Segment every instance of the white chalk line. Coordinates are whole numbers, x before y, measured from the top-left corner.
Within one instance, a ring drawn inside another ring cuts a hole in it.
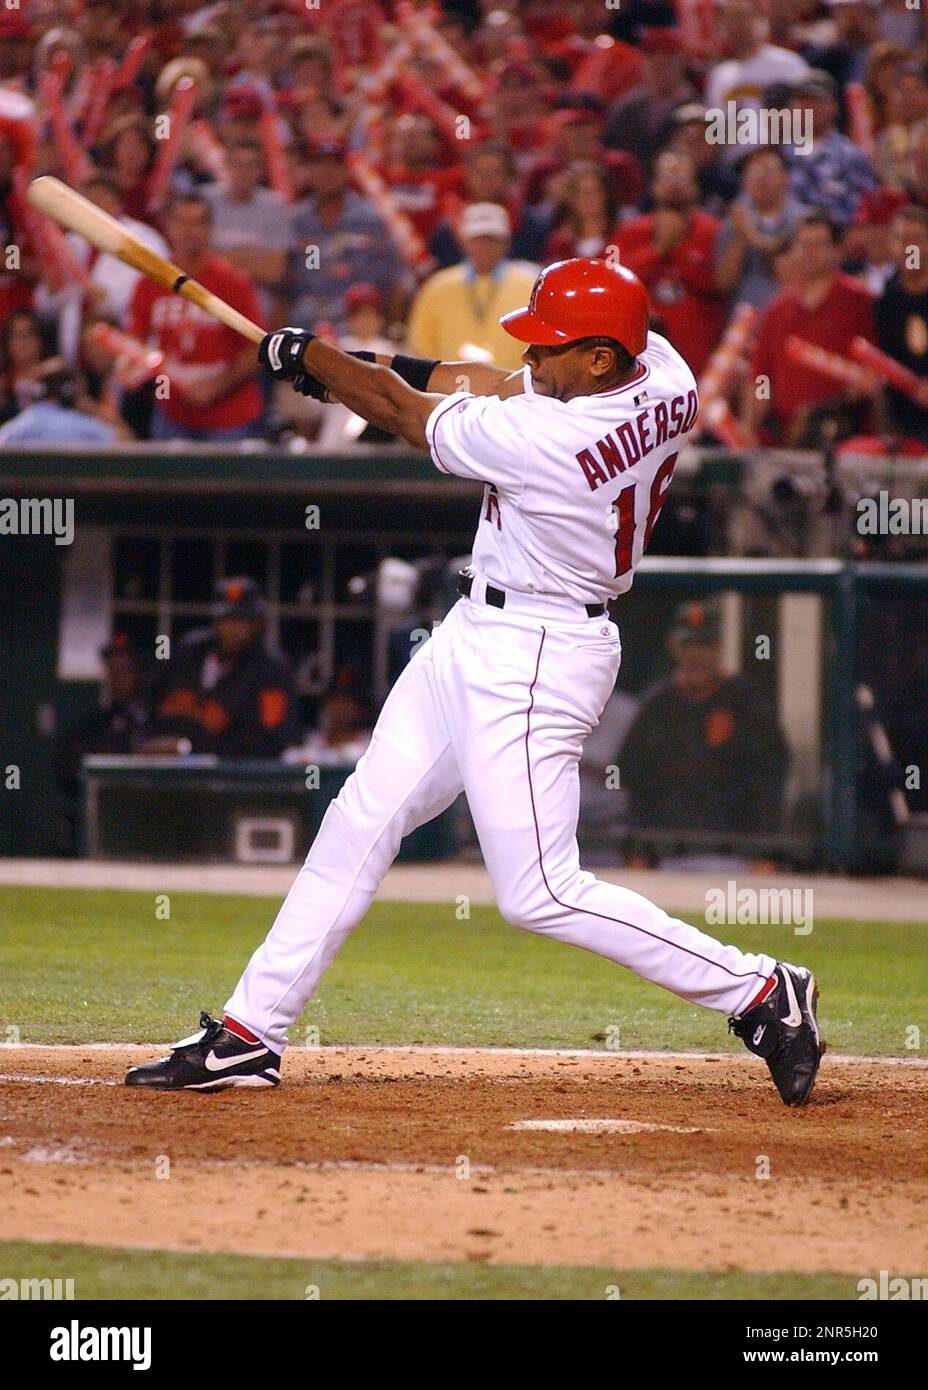
[[[283,1173],[293,1170],[315,1173],[346,1172],[440,1176],[465,1182],[474,1177],[536,1177],[548,1179],[552,1177],[605,1179],[618,1177],[634,1182],[635,1175],[627,1172],[607,1169],[546,1167],[533,1165],[492,1165],[471,1163],[468,1170],[469,1178],[459,1178],[456,1164],[439,1164],[423,1162],[388,1162],[369,1160],[196,1159],[178,1159],[173,1165],[181,1173],[204,1170],[272,1170]],[[50,1146],[34,1144],[31,1140],[0,1136],[0,1147],[10,1151],[25,1147],[27,1152],[12,1155],[22,1161],[40,1165],[62,1164],[95,1168],[117,1165],[121,1171],[129,1168],[143,1171],[151,1168],[154,1160],[92,1155],[70,1146]]]
[[[505,1126],[506,1130],[566,1133],[616,1133],[667,1132],[679,1134],[711,1133],[715,1131],[693,1126],[679,1126],[619,1118],[577,1117],[579,1118],[527,1119],[513,1122]]]
[[[0,1083],[6,1082],[15,1083],[23,1082],[41,1084],[53,1084],[69,1086],[90,1086],[94,1085],[111,1086],[120,1086],[124,1084],[121,1080],[106,1078],[78,1078],[66,1077],[44,1074],[18,1073],[0,1073]]]

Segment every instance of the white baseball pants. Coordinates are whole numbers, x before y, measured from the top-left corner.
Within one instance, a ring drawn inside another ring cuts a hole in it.
[[[256,950],[225,1009],[278,1053],[287,1045],[287,1027],[297,1018],[349,932],[362,920],[405,835],[445,809],[464,790],[501,913],[512,925],[590,950],[691,1001],[730,1015],[743,1011],[773,971],[775,959],[725,946],[628,889],[602,882],[580,869],[577,836],[580,749],[614,687],[621,651],[617,627],[606,619],[560,612],[542,618],[510,595],[504,611],[462,598],[404,670],[385,703],[368,749],[324,818],[313,845],[264,943]]]

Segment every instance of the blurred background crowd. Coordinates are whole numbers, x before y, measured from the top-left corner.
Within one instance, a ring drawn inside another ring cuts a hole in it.
[[[296,434],[334,446],[371,437],[355,416],[265,388],[243,341],[74,237],[64,237],[24,203],[24,186],[38,172],[59,174],[256,321],[310,325],[345,346],[395,344],[427,356],[519,362],[519,347],[498,328],[499,315],[522,303],[539,266],[570,255],[616,255],[647,282],[656,320],[703,380],[703,437],[726,444],[819,445],[824,437],[865,449],[923,453],[928,436],[928,66],[922,8],[903,0],[512,0],[451,0],[425,7],[389,0],[171,0],[25,0],[0,15],[0,443],[97,442],[120,439],[229,441]],[[712,143],[706,111],[790,114],[792,143]],[[875,369],[860,341],[880,348],[901,370]]]
[[[917,497],[928,447],[928,38],[918,0],[112,0],[21,0],[0,4],[0,451],[98,445],[97,460],[138,441],[152,466],[195,473],[213,453],[188,446],[263,441],[267,473],[310,440],[323,455],[386,439],[346,409],[273,388],[257,374],[254,348],[222,325],[41,217],[25,198],[31,178],[57,174],[254,321],[307,326],[345,347],[519,366],[520,346],[499,328],[499,316],[525,303],[540,266],[575,255],[620,259],[648,285],[655,324],[689,361],[700,382],[697,462],[680,473],[654,548],[664,556],[799,556],[905,560],[925,557],[922,535],[862,536],[854,499],[889,485]],[[472,501],[421,489],[416,522],[383,490],[361,509],[330,480],[324,537],[301,535],[271,488],[253,509],[238,468],[225,493],[168,501],[143,487],[119,504],[99,479],[71,557],[9,559],[4,582],[28,617],[10,697],[24,761],[34,756],[33,804],[44,819],[53,777],[59,800],[55,848],[74,851],[88,756],[288,761],[347,775],[362,751],[390,679],[454,596],[453,565],[472,535]],[[623,598],[620,622],[629,639],[621,680],[583,757],[584,829],[602,844],[660,857],[713,846],[807,861],[838,819],[842,791],[881,827],[928,806],[907,769],[924,765],[928,649],[920,589],[862,599],[858,654],[831,680],[831,648],[796,594],[706,597],[682,572],[678,590]],[[401,614],[384,613],[371,578],[381,564],[406,566],[415,579]],[[840,692],[858,682],[873,706],[858,727]],[[779,632],[775,663],[752,660],[756,631]],[[28,807],[11,842],[18,854],[36,843]],[[416,583],[426,572],[452,584],[442,603]],[[151,657],[160,634],[176,643],[170,661]],[[358,469],[381,467],[377,451],[355,451]],[[124,839],[135,854],[147,815]],[[40,715],[51,690],[58,712]]]

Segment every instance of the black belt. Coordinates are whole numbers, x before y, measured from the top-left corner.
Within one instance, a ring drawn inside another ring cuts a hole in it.
[[[488,605],[501,609],[505,607],[506,599],[506,592],[488,583],[485,590],[485,601]],[[459,592],[466,597],[470,597],[475,576],[465,571],[459,571],[457,583]],[[607,610],[604,604],[584,604],[585,611],[588,617],[593,618],[606,616]]]

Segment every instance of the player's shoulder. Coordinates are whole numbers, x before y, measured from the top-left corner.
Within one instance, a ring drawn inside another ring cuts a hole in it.
[[[663,335],[649,331],[645,351],[640,355],[638,361],[645,368],[647,379],[642,379],[643,390],[652,392],[664,387],[669,391],[688,391],[697,387],[693,372],[684,358]]]

